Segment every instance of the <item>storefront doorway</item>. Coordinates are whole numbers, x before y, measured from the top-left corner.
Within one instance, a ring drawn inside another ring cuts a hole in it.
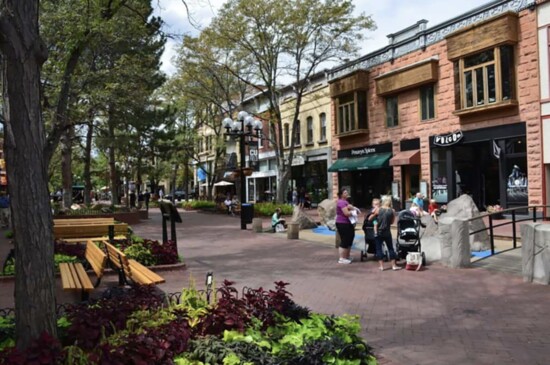
[[[448,135],[431,137],[431,169],[432,185],[431,189],[432,197],[439,203],[444,204],[464,194],[470,195],[480,211],[486,210],[488,206],[500,205],[504,208],[508,208],[527,205],[528,201],[527,187],[528,187],[525,127],[523,123],[456,133],[459,137],[452,139]],[[437,144],[437,141],[453,141],[446,145]]]

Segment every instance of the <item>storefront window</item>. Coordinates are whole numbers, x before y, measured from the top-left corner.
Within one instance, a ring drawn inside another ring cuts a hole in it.
[[[436,202],[441,203],[446,203],[448,200],[448,189],[446,171],[447,170],[446,153],[445,149],[437,148],[432,150],[431,154],[432,166],[432,198],[436,200]]]

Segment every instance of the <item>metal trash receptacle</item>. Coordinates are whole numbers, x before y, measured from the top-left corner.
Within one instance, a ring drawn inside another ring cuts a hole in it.
[[[243,221],[247,224],[251,224],[254,217],[254,204],[247,203],[241,205],[241,213]]]

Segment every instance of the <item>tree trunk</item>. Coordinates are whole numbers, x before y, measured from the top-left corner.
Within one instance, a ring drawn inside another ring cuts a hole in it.
[[[109,116],[108,125],[108,137],[110,141],[110,146],[108,149],[108,156],[110,175],[111,200],[111,204],[115,205],[119,204],[119,188],[118,179],[115,161],[116,163],[114,140],[114,123]]]
[[[93,113],[90,113],[90,121],[88,125],[88,130],[87,130],[85,147],[84,156],[84,170],[83,174],[84,182],[84,202],[87,206],[91,204],[92,185],[91,178],[91,155],[93,136],[94,128],[93,117]]]
[[[63,196],[63,207],[68,208],[72,205],[73,199],[73,195],[72,160],[72,150],[73,134],[74,128],[71,126],[66,130],[61,139],[61,164],[62,174]]]
[[[39,37],[38,24],[38,0],[4,0],[0,5],[0,48],[3,58],[2,68],[5,129],[4,150],[6,158],[7,175],[11,200],[12,219],[14,234],[16,267],[15,278],[15,296],[16,340],[18,348],[25,349],[44,331],[56,337],[55,284],[53,257],[52,217],[48,193],[47,176],[47,165],[44,157],[45,141],[45,134],[40,105],[40,69],[47,56],[47,52]]]

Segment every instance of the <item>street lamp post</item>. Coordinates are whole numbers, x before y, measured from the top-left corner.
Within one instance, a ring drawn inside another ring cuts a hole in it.
[[[241,205],[244,201],[246,192],[246,180],[244,175],[245,161],[245,151],[246,139],[250,142],[255,141],[262,138],[261,133],[263,125],[261,121],[257,120],[246,112],[242,111],[237,114],[237,120],[235,121],[230,118],[225,118],[222,122],[223,127],[226,129],[226,135],[235,138],[239,140],[240,164],[240,175]],[[241,229],[246,230],[246,220],[241,206]]]

